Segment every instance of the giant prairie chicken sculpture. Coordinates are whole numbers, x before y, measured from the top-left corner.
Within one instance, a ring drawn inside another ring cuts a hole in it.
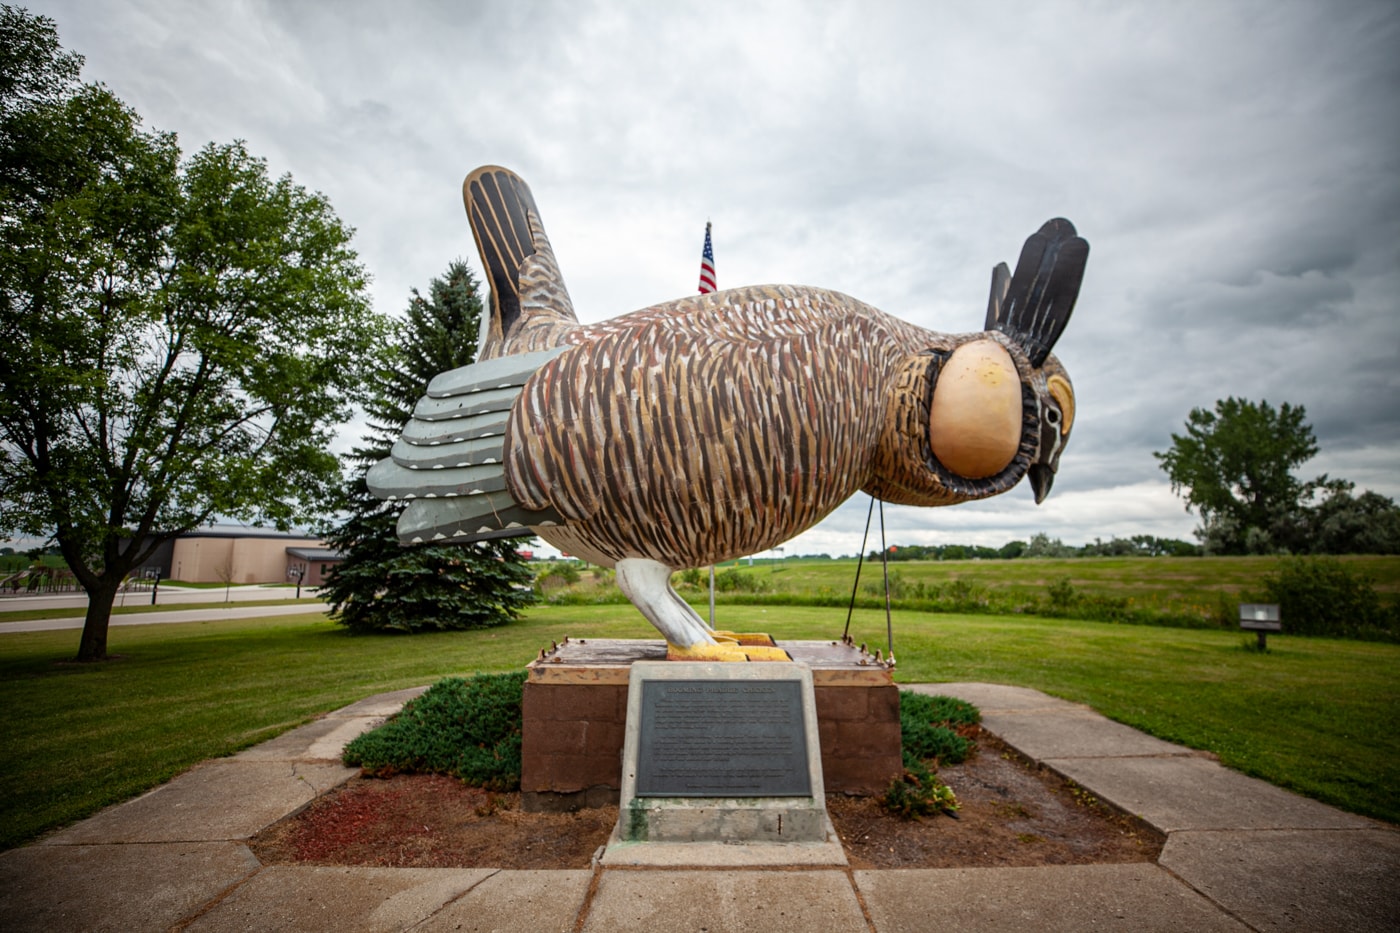
[[[717,635],[669,586],[670,574],[770,548],[813,525],[859,489],[890,503],[939,506],[997,495],[1028,476],[1038,503],[1048,492],[1074,420],[1074,395],[1068,375],[1050,351],[1068,321],[1081,283],[1089,246],[1064,219],[1051,220],[1026,241],[1013,276],[1003,263],[994,268],[984,331],[951,335],[924,330],[835,291],[788,285],[746,287],[680,299],[594,324],[578,323],[528,186],[508,170],[488,165],[470,174],[463,185],[467,213],[491,287],[490,313],[476,363],[435,377],[391,456],[370,470],[369,485],[380,498],[410,500],[397,526],[403,543],[445,539],[466,542],[532,533],[587,561],[615,568],[618,585],[680,657],[766,657]]]

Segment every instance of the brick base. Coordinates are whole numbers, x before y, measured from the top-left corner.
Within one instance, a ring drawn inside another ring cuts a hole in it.
[[[626,725],[627,687],[625,683],[557,683],[528,681],[524,686],[522,754],[522,804],[528,810],[567,810],[617,801],[621,785],[621,758]],[[864,797],[879,794],[902,772],[898,690],[892,683],[876,684],[841,682],[824,684],[816,671],[815,696],[825,790]]]

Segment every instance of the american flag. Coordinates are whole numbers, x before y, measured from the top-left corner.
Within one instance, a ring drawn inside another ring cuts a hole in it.
[[[717,291],[715,265],[711,239],[711,224],[707,221],[702,257],[699,284],[699,294],[705,294]]]

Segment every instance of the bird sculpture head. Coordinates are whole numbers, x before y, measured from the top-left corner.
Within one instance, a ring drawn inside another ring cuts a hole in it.
[[[866,489],[886,501],[918,505],[943,505],[998,495],[1027,477],[1038,504],[1048,496],[1075,418],[1074,392],[1066,370],[1050,351],[1067,323],[1078,295],[1089,247],[1067,220],[1053,219],[1027,240],[1013,276],[1004,262],[995,266],[984,331],[948,336],[933,334],[904,362],[889,405],[875,464],[875,479]]]
[[[1003,262],[994,269],[985,330],[1001,334],[1023,354],[1030,373],[1027,408],[1035,408],[1038,443],[1028,473],[1037,504],[1043,501],[1050,489],[1074,421],[1075,405],[1072,385],[1060,361],[1050,352],[1066,326],[1078,296],[1090,248],[1067,219],[1055,218],[1026,240],[1013,277]]]

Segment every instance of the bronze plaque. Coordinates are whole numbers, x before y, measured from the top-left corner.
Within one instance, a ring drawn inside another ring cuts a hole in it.
[[[641,711],[635,794],[639,797],[772,797],[812,795],[800,681],[794,680],[651,680],[642,682]]]

